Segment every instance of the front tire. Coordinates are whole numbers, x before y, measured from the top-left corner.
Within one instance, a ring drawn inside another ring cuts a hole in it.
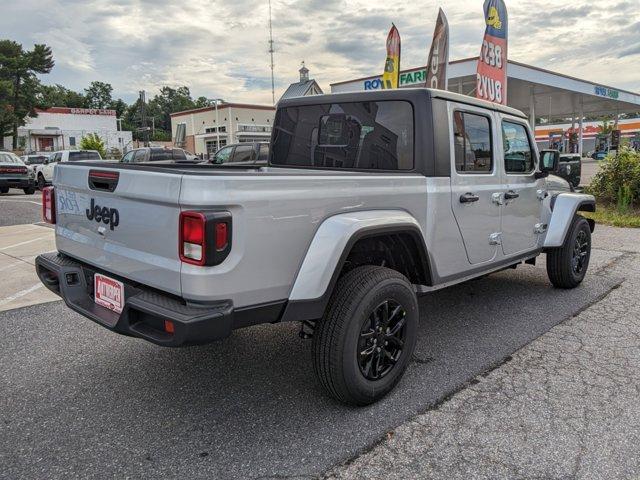
[[[35,188],[34,186],[29,186],[31,187],[24,188],[23,191],[26,195],[30,195],[34,194],[36,189]]]
[[[576,215],[566,236],[564,244],[562,247],[552,249],[547,252],[547,270],[548,276],[554,287],[568,289],[577,287],[581,283],[585,276],[589,264],[591,249],[591,230],[586,218]]]
[[[343,403],[361,406],[376,402],[392,390],[399,381],[408,365],[416,343],[418,320],[418,302],[412,286],[406,277],[394,270],[376,266],[361,266],[347,273],[338,281],[323,317],[316,325],[313,340],[314,370],[321,384],[330,395]]]
[[[0,194],[5,194],[9,192],[9,188],[7,187],[3,187],[1,188],[0,189]]]
[[[46,186],[46,182],[44,177],[43,174],[39,174],[38,177],[37,181],[38,185],[38,189],[42,191],[45,187]]]

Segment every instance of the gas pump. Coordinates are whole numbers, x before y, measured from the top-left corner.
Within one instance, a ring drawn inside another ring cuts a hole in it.
[[[564,131],[553,131],[549,133],[549,149],[556,150],[563,152],[564,148]]]
[[[597,134],[596,136],[595,149],[596,152],[605,152],[609,150],[609,134]]]
[[[568,140],[569,138],[569,153],[578,153],[579,150],[578,143],[579,136],[577,132],[573,131],[569,131]]]

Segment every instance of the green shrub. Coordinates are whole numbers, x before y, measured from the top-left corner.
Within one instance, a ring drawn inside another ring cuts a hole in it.
[[[106,158],[106,150],[104,142],[99,135],[93,133],[83,136],[80,142],[80,149],[85,150],[94,150],[98,151],[103,159]]]
[[[601,164],[598,172],[592,180],[588,190],[600,199],[613,204],[616,204],[620,212],[628,211],[631,206],[640,206],[640,153],[628,148],[622,148],[616,156],[609,156],[605,158]]]

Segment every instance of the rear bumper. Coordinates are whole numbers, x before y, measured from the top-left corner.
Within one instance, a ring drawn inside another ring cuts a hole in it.
[[[34,186],[34,182],[33,179],[26,178],[22,179],[10,179],[0,178],[0,188],[12,188],[21,189],[28,188]]]
[[[208,305],[198,306],[188,305],[180,299],[169,295],[150,290],[108,273],[103,272],[121,281],[125,284],[125,304],[121,314],[95,304],[93,294],[93,276],[98,270],[59,253],[55,252],[39,255],[35,260],[37,274],[44,285],[63,299],[68,307],[109,329],[118,333],[142,338],[159,345],[173,347],[208,343],[229,336],[234,326],[234,310],[232,301],[223,301]],[[173,333],[165,332],[164,320],[172,320],[174,328]]]

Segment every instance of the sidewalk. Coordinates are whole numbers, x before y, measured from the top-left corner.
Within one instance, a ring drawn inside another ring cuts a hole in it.
[[[0,226],[0,283],[2,287],[0,291],[0,311],[8,310],[29,305],[59,300],[57,296],[45,288],[37,277],[34,266],[35,257],[40,253],[55,250],[54,229],[43,226],[28,224],[26,225]]]
[[[578,315],[557,326],[513,355],[512,359],[498,368],[474,380],[471,384],[437,407],[415,418],[389,433],[384,441],[365,454],[329,472],[328,478],[352,479],[371,478],[400,479],[425,478],[443,479],[544,478],[589,479],[640,478],[640,230],[626,230],[598,226],[598,245],[607,245],[606,250],[625,252],[609,266],[605,274],[623,277],[625,281],[601,300]]]

